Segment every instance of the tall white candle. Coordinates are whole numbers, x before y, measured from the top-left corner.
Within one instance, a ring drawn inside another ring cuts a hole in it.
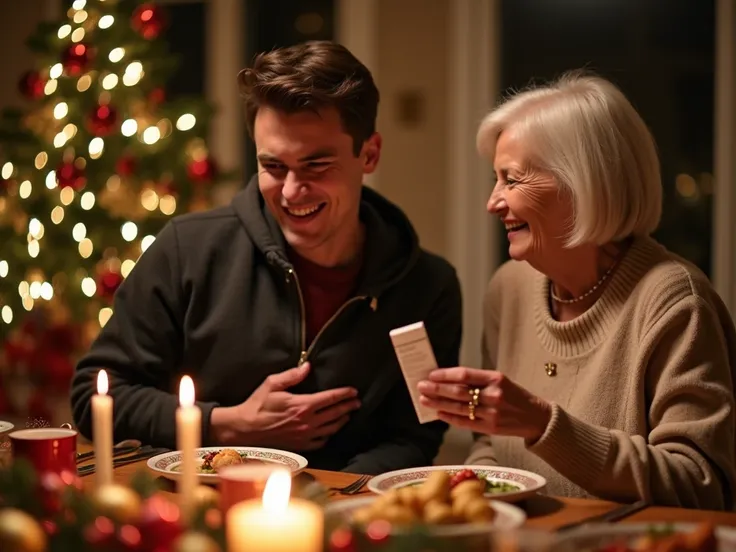
[[[288,471],[279,469],[274,471],[269,477],[264,490],[262,499],[246,500],[231,507],[226,516],[226,535],[228,552],[251,552],[256,551],[279,552],[323,552],[324,526],[323,512],[316,504],[305,500],[295,499],[290,500],[291,475]]]
[[[95,456],[95,464],[96,482],[98,486],[106,485],[113,483],[113,433],[112,429],[113,409],[113,399],[108,394],[109,382],[105,370],[99,370],[97,380],[97,394],[93,395],[92,400],[93,430],[92,434]]]
[[[194,506],[194,498],[195,490],[198,484],[197,473],[197,461],[195,450],[200,447],[201,433],[201,411],[195,404],[195,393],[193,381],[188,375],[181,378],[179,391],[180,405],[176,412],[177,433],[177,446],[181,454],[181,467],[178,482],[178,488],[180,495],[180,506],[185,520],[189,520]]]

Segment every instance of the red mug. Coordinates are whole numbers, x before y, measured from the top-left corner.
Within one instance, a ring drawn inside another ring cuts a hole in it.
[[[40,474],[51,472],[60,475],[69,472],[76,475],[77,430],[62,428],[34,428],[32,429],[24,429],[12,432],[8,435],[12,448],[12,455],[14,460],[24,459],[30,463],[36,470]]]
[[[221,468],[218,472],[220,499],[220,508],[224,515],[229,508],[242,501],[252,499],[261,498],[268,478],[275,470],[290,471],[282,465],[274,464],[248,464],[232,465]]]

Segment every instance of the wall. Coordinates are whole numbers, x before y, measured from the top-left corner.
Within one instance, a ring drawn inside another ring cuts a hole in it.
[[[442,255],[448,255],[447,222],[447,203],[449,191],[446,180],[447,162],[448,27],[449,3],[445,0],[375,0],[378,5],[375,21],[377,34],[375,62],[377,81],[382,96],[379,112],[378,128],[384,139],[384,147],[375,186],[384,194],[403,208],[414,223],[424,247]]]

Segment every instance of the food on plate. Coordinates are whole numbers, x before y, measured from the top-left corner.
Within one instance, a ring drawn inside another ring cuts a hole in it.
[[[451,486],[457,485],[461,482],[467,480],[476,480],[481,482],[485,485],[484,493],[489,494],[496,494],[520,491],[521,490],[519,486],[505,481],[492,481],[483,476],[478,474],[472,470],[468,469],[464,469],[454,474],[451,480]]]
[[[233,449],[226,448],[218,451],[207,452],[202,458],[202,462],[197,468],[198,473],[207,474],[214,474],[222,468],[227,466],[241,464],[262,464],[266,463],[265,461],[248,457],[246,452],[239,452]],[[175,471],[180,471],[180,464],[171,469]]]
[[[718,546],[714,525],[706,522],[698,525],[691,531],[685,532],[668,529],[664,531],[654,528],[647,534],[632,541],[620,540],[598,548],[595,552],[717,552]]]
[[[403,526],[417,524],[441,525],[490,522],[495,518],[495,512],[484,495],[485,485],[479,479],[459,481],[453,486],[451,475],[445,471],[435,471],[421,484],[392,489],[376,498],[371,504],[355,511],[352,516],[352,522],[359,524],[365,524],[377,520],[385,520],[394,525]]]

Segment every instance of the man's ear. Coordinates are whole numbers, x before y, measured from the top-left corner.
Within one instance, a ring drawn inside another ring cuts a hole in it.
[[[363,159],[363,174],[371,174],[376,170],[380,157],[382,143],[382,139],[380,134],[376,132],[365,141],[361,152]]]

